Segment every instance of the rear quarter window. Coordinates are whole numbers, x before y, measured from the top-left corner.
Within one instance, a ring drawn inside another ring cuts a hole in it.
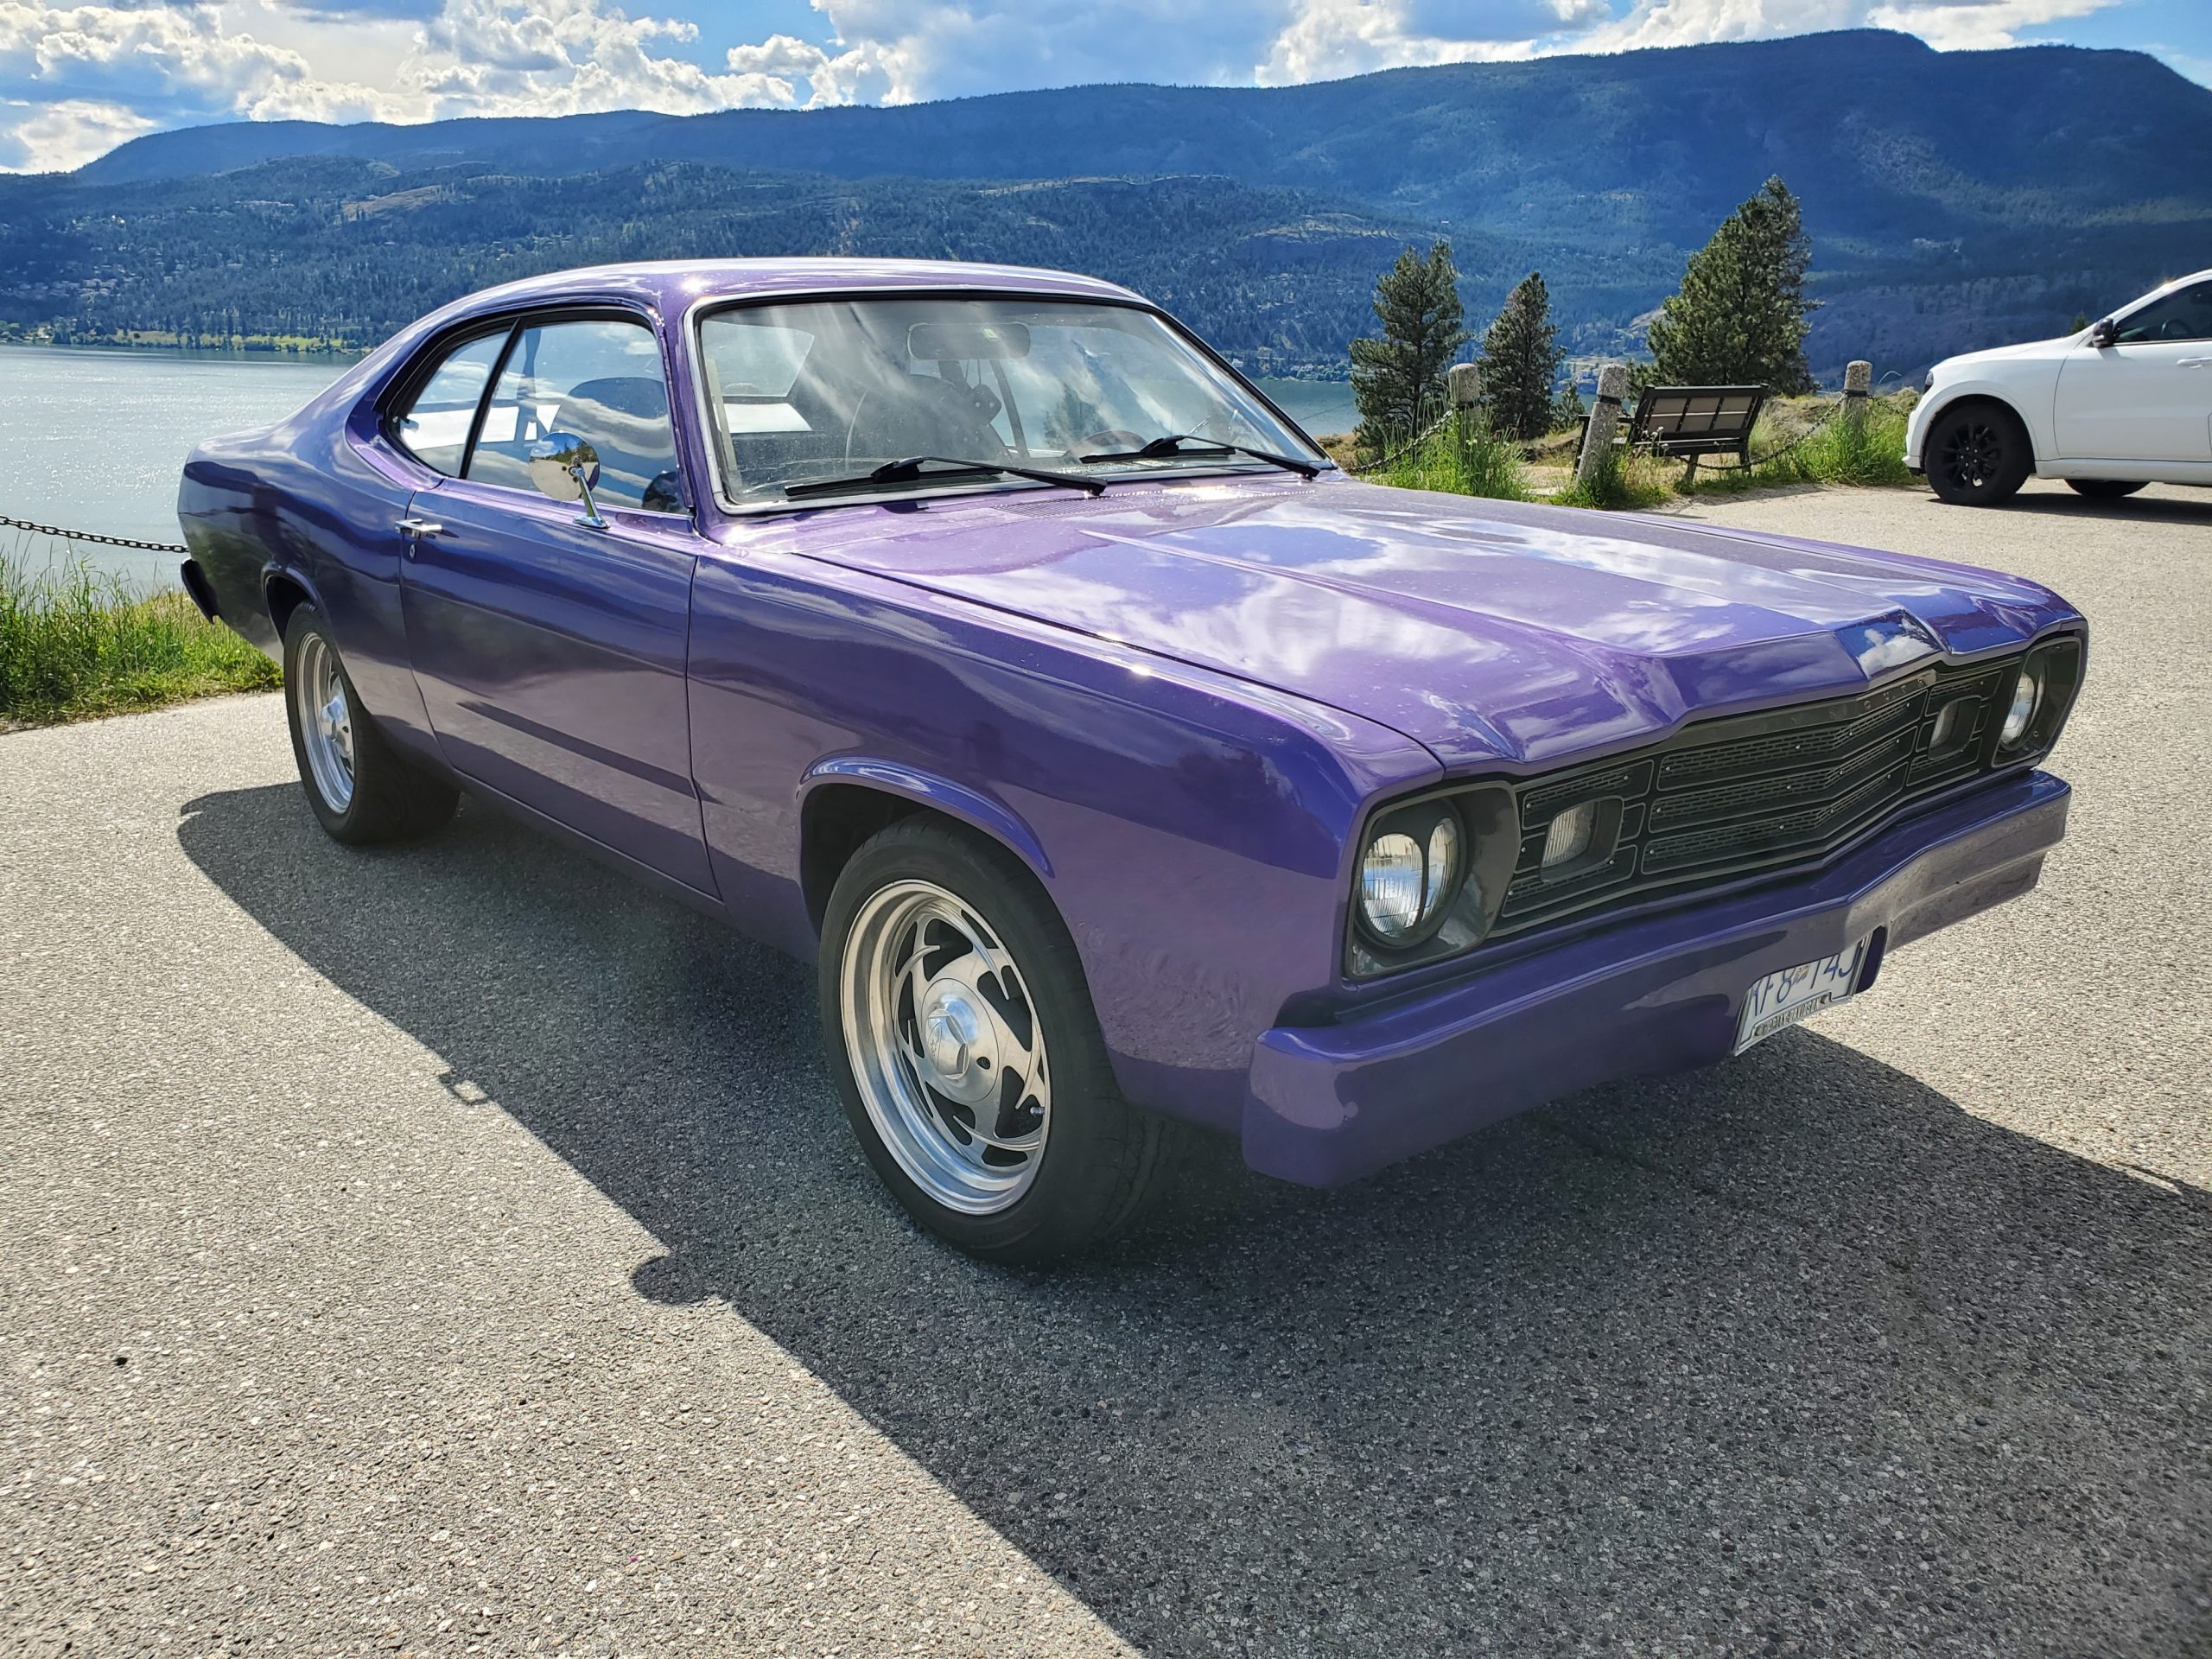
[[[464,462],[468,438],[478,409],[510,331],[505,325],[464,340],[448,352],[394,420],[397,440],[413,456],[442,474],[459,477]]]

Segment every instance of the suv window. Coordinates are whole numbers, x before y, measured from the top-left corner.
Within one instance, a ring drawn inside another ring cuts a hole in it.
[[[2120,321],[2116,336],[2118,343],[2212,340],[2212,281],[2185,287],[2159,298]]]
[[[396,422],[398,441],[415,457],[441,474],[459,477],[464,462],[470,429],[511,328],[504,323],[495,330],[472,337],[450,350]]]
[[[470,480],[523,490],[533,489],[527,465],[531,444],[552,431],[572,433],[592,445],[599,455],[600,476],[594,491],[601,505],[678,512],[685,508],[659,352],[652,331],[641,323],[611,319],[550,322],[523,327],[493,391],[464,475]]]

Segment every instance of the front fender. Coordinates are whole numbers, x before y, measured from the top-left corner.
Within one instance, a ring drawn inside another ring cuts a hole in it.
[[[798,808],[803,821],[810,797],[825,784],[855,784],[905,798],[952,817],[1010,849],[1043,881],[1049,882],[1054,874],[1044,848],[1030,825],[1007,805],[978,789],[901,762],[869,755],[854,754],[827,758],[808,769],[798,791]]]
[[[1999,403],[2013,411],[2028,431],[2033,454],[2039,462],[2056,454],[2055,407],[2057,368],[2037,365],[2038,374],[2017,378],[1980,375],[1938,385],[1921,398],[1909,422],[1904,457],[1909,467],[1923,471],[1925,436],[1942,411],[1967,398],[1983,398]]]
[[[695,581],[690,671],[693,766],[716,885],[734,922],[803,959],[817,947],[807,898],[804,805],[818,790],[855,784],[930,805],[1005,845],[1031,868],[1075,944],[1117,1080],[1133,1101],[1230,1129],[1239,1122],[1252,1044],[1290,1002],[1338,983],[1347,843],[1366,800],[1441,775],[1433,755],[1398,733],[1215,673],[787,553],[767,543],[804,530],[781,526],[751,537],[743,558],[703,557]]]

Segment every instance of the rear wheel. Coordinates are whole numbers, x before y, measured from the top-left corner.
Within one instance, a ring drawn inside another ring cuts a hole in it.
[[[2065,480],[2069,487],[2083,497],[2093,499],[2115,499],[2132,495],[2145,487],[2145,482],[2123,480],[2070,478]]]
[[[1999,404],[1971,400],[1938,415],[1929,430],[1925,443],[1925,474],[1936,495],[1948,503],[1974,505],[1994,505],[2016,493],[2033,470],[2033,456],[2027,432],[2016,416]]]
[[[296,607],[285,627],[283,671],[288,718],[296,760],[310,805],[327,832],[341,842],[364,844],[421,834],[443,824],[455,810],[459,794],[453,785],[409,764],[388,744],[359,702],[324,620],[310,603]]]
[[[827,1059],[856,1136],[880,1179],[916,1221],[962,1249],[999,1262],[1031,1262],[1082,1250],[1118,1232],[1136,1215],[1162,1161],[1169,1126],[1122,1100],[1115,1084],[1072,942],[1033,877],[996,845],[929,818],[898,822],[865,844],[840,874],[825,915],[818,981]]]

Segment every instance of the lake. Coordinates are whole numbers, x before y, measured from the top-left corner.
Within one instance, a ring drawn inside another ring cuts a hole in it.
[[[0,437],[10,460],[0,486],[0,515],[137,539],[175,542],[180,534],[175,507],[179,474],[189,449],[207,436],[281,419],[328,385],[349,363],[338,358],[284,359],[257,354],[0,346]],[[77,544],[88,561],[143,584],[176,585],[175,556]],[[37,567],[62,554],[56,543],[0,528],[0,549]]]
[[[289,359],[257,354],[0,346],[0,434],[10,461],[0,489],[0,515],[131,538],[169,542],[180,536],[174,505],[181,465],[192,447],[210,435],[269,423],[288,415],[330,383],[348,364],[335,358]],[[1258,384],[1294,418],[1318,435],[1348,430],[1355,421],[1349,384],[1263,378]],[[175,585],[174,556],[79,543],[78,550],[92,563],[142,584]],[[57,543],[0,528],[0,550],[38,567],[61,555]]]

